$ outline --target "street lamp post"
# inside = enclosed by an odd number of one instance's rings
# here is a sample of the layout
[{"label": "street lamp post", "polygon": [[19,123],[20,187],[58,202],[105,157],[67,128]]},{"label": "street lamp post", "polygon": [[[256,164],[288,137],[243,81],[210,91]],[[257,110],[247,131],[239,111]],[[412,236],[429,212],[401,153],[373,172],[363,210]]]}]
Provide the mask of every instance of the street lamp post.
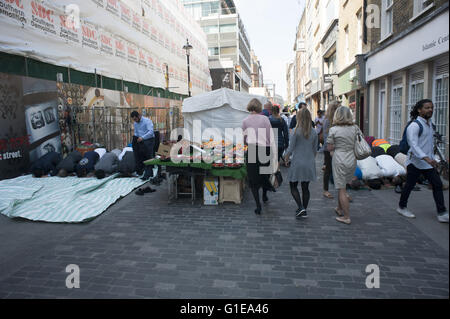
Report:
[{"label": "street lamp post", "polygon": [[188,39],[187,40],[187,41],[183,48],[186,52],[187,60],[188,80],[188,96],[191,97],[191,88],[190,71],[190,50],[194,49],[193,48]]}]

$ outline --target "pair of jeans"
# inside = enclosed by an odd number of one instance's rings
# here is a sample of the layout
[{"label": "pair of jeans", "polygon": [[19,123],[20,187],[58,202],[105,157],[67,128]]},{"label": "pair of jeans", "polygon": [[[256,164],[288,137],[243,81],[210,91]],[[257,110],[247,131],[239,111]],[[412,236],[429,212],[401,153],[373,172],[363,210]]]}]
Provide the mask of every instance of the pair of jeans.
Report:
[{"label": "pair of jeans", "polygon": [[400,208],[406,208],[411,191],[414,189],[415,185],[421,174],[429,181],[432,186],[434,199],[438,213],[441,214],[446,212],[446,210],[443,193],[443,185],[439,175],[436,169],[419,169],[412,164],[407,167],[407,172],[406,183],[401,195],[400,202],[399,204]]}]

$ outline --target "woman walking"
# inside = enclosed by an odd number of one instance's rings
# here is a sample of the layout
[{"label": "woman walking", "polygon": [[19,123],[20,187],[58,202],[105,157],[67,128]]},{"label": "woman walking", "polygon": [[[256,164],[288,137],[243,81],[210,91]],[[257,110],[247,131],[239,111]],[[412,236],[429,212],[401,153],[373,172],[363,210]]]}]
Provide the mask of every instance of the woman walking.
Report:
[{"label": "woman walking", "polygon": [[334,198],[332,194],[329,191],[329,185],[330,179],[332,172],[332,159],[330,153],[327,148],[327,140],[328,134],[333,122],[333,118],[337,108],[340,106],[340,102],[334,101],[329,104],[326,113],[323,126],[324,142],[323,149],[324,159],[324,163],[323,186],[323,196],[330,199]]},{"label": "woman walking", "polygon": [[282,158],[284,150],[288,147],[289,143],[289,136],[288,127],[285,120],[280,116],[280,110],[278,106],[273,106],[272,110],[272,114],[269,118],[272,128],[277,130],[278,136],[277,142],[278,152],[278,162]]},{"label": "woman walking", "polygon": [[351,223],[349,212],[349,198],[346,189],[346,185],[351,182],[355,171],[357,162],[354,151],[356,140],[356,134],[361,132],[359,128],[353,123],[353,116],[350,108],[341,105],[336,111],[333,119],[333,123],[327,138],[328,149],[332,157],[332,169],[335,186],[338,191],[338,207],[334,210],[338,216],[336,219],[339,222],[347,224]]},{"label": "woman walking", "polygon": [[[266,174],[261,174],[261,168],[265,166],[269,166],[270,162],[262,163],[261,153],[267,155],[267,159],[272,154],[270,149],[272,128],[268,117],[260,114],[262,111],[262,103],[257,99],[253,99],[248,104],[247,109],[251,114],[243,121],[242,128],[243,129],[245,142],[248,146],[248,150],[246,158],[246,162],[249,185],[255,200],[256,204],[255,214],[259,215],[262,211],[259,195],[259,189],[263,187],[263,201],[268,202],[267,191],[275,191],[274,187],[269,182],[270,173]],[[266,134],[259,134],[261,129],[263,129]]]},{"label": "woman walking", "polygon": [[[304,218],[308,217],[307,210],[310,198],[309,185],[310,182],[316,180],[316,173],[315,158],[317,151],[318,136],[316,132],[312,127],[312,121],[311,114],[307,108],[302,108],[297,114],[297,124],[291,136],[289,146],[285,156],[285,161],[289,161],[289,157],[292,153],[292,159],[288,174],[288,178],[290,183],[290,187],[291,193],[298,206],[296,213],[296,217],[300,217]],[[302,198],[300,195],[298,188],[299,183],[301,184],[302,192]]]}]

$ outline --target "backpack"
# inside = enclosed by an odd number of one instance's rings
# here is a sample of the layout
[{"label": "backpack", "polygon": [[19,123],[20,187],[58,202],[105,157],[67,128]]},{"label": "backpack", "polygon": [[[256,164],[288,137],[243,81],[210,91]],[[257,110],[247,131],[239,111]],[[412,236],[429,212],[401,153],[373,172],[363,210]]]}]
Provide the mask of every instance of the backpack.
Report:
[{"label": "backpack", "polygon": [[[424,129],[422,124],[417,120],[413,120],[415,121],[410,121],[405,128],[403,134],[402,139],[400,142],[400,152],[406,155],[409,151],[410,147],[407,140],[407,130],[409,126],[413,123],[417,123],[419,127],[419,138],[422,136],[423,132]],[[433,123],[432,126],[434,131],[436,128],[436,127]]]}]

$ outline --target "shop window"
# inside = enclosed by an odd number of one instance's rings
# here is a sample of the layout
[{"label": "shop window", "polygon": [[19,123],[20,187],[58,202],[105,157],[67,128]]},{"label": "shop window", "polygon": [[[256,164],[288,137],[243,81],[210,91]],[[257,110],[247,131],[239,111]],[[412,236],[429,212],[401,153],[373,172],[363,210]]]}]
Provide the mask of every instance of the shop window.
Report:
[{"label": "shop window", "polygon": [[[441,134],[445,136],[448,124],[448,117],[449,115],[448,110],[449,76],[449,67],[448,60],[441,63],[436,63],[434,78],[434,86],[433,90],[434,92],[433,97],[434,107],[433,122],[435,123],[437,131]],[[447,142],[447,136],[443,139],[444,141],[444,145],[441,145],[441,150],[445,155],[445,146]]]},{"label": "shop window", "polygon": [[390,110],[390,132],[389,137],[391,145],[398,145],[402,137],[402,104],[403,86],[399,85],[394,80],[394,85],[392,89],[391,103]]}]

